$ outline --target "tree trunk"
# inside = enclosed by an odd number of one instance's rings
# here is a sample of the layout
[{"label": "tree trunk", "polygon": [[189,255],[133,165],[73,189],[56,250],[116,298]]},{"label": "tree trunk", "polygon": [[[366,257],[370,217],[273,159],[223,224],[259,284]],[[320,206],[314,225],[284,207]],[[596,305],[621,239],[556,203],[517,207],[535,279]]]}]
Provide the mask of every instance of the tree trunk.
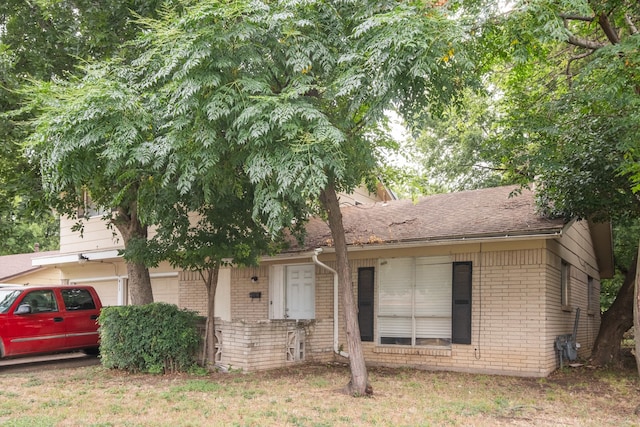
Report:
[{"label": "tree trunk", "polygon": [[622,286],[618,292],[615,300],[611,306],[602,316],[601,325],[592,350],[591,363],[597,366],[601,366],[611,364],[616,364],[620,362],[620,348],[624,333],[633,326],[634,284],[636,280],[637,263],[638,259],[636,255],[628,269]]},{"label": "tree trunk", "polygon": [[347,392],[354,396],[372,395],[373,391],[368,382],[368,376],[361,343],[357,312],[353,291],[350,266],[348,261],[347,248],[344,227],[334,183],[330,182],[328,186],[320,193],[320,200],[328,215],[329,226],[331,231],[336,253],[339,290],[343,309],[346,337],[351,375],[351,380],[347,387]]},{"label": "tree trunk", "polygon": [[[636,266],[636,273],[634,291],[634,298],[633,317],[635,349],[635,354],[636,366],[640,376],[640,306],[640,293],[639,289],[640,277],[640,268]],[[640,262],[640,244],[639,242],[638,252],[635,258],[638,258],[638,262]]]},{"label": "tree trunk", "polygon": [[[151,303],[154,301],[152,289],[148,267],[144,263],[127,261],[127,269],[129,284],[129,291],[132,305],[142,305]],[[147,227],[141,224],[136,213],[136,203],[126,211],[123,207],[119,207],[114,224],[121,233],[125,250],[129,247],[130,242],[137,240],[147,240]]]},{"label": "tree trunk", "polygon": [[131,301],[131,305],[145,305],[154,302],[149,272],[148,268],[144,264],[138,263],[127,262],[128,284]]},{"label": "tree trunk", "polygon": [[219,266],[217,266],[206,271],[206,278],[203,272],[200,272],[207,290],[207,314],[205,340],[204,346],[206,354],[206,367],[210,369],[215,365],[215,298],[217,287],[219,271]]}]

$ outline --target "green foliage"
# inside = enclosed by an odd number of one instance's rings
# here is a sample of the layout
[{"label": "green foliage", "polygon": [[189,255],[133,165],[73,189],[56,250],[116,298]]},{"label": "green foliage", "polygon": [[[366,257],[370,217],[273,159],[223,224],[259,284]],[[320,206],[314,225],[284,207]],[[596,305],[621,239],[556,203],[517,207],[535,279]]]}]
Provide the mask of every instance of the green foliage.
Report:
[{"label": "green foliage", "polygon": [[22,156],[22,149],[18,142],[22,135],[21,131],[17,128],[12,117],[1,113],[14,107],[19,101],[19,97],[15,91],[21,82],[17,72],[18,56],[7,46],[0,42],[0,239],[3,243],[0,254],[26,253],[32,251],[35,243],[39,243],[42,249],[57,249],[58,242],[57,220],[42,199],[39,169]]},{"label": "green foliage", "polygon": [[50,214],[38,221],[26,221],[10,211],[0,219],[0,239],[3,243],[0,249],[0,255],[4,255],[33,252],[37,242],[39,250],[43,251],[56,250],[59,246],[59,220]]},{"label": "green foliage", "polygon": [[504,166],[493,158],[496,148],[488,137],[488,132],[496,118],[490,101],[493,94],[468,90],[464,92],[462,99],[464,106],[450,106],[438,117],[430,115],[421,128],[415,139],[417,150],[416,159],[420,167],[418,176],[423,184],[419,186],[428,192],[446,192],[467,190],[509,184],[513,181],[506,172]]},{"label": "green foliage", "polygon": [[600,298],[600,309],[602,313],[609,309],[615,300],[619,291],[623,284],[625,278],[623,274],[618,271],[617,270],[613,277],[609,279],[604,279],[601,281]]},{"label": "green foliage", "polygon": [[[487,63],[496,70],[486,79],[497,88],[495,101],[496,120],[491,128],[487,139],[495,149],[491,159],[505,168],[513,178],[526,185],[534,181],[542,213],[569,219],[579,218],[623,224],[640,213],[640,203],[636,193],[640,190],[640,170],[638,166],[640,110],[640,39],[637,28],[640,17],[638,2],[619,1],[551,0],[517,1],[508,13],[490,23],[484,30],[483,39],[491,58]],[[602,283],[602,307],[609,307],[629,266],[617,264],[617,278]],[[625,321],[622,316],[605,316],[607,330],[616,330]],[[611,349],[611,337],[607,336],[595,344],[594,349]],[[620,302],[629,319],[633,301],[624,295]],[[601,360],[617,358],[618,354],[601,355]]]},{"label": "green foliage", "polygon": [[[427,105],[434,111],[453,101],[470,76],[472,65],[465,55],[464,40],[455,23],[441,10],[423,2],[240,1],[214,1],[190,3],[179,16],[170,11],[160,20],[144,20],[148,27],[135,48],[145,53],[131,63],[130,81],[143,96],[158,122],[153,140],[156,170],[163,172],[162,184],[177,190],[185,210],[194,208],[189,201],[193,193],[208,205],[197,213],[217,222],[197,246],[206,251],[208,238],[212,246],[229,249],[237,259],[252,259],[251,243],[243,242],[246,231],[230,229],[213,216],[226,199],[244,217],[251,205],[252,221],[238,217],[238,224],[254,233],[277,235],[285,228],[302,227],[309,216],[317,213],[321,194],[350,191],[375,175],[378,125],[385,120],[385,111],[394,108],[414,123]],[[178,251],[186,261],[193,246],[186,242]],[[231,231],[232,239],[240,238],[228,247],[220,238]],[[343,233],[342,224],[330,223],[334,234]],[[238,179],[230,182],[219,174],[218,170]],[[216,262],[222,251],[213,250],[212,260]],[[200,259],[206,259],[206,252],[197,251]]]},{"label": "green foliage", "polygon": [[163,303],[153,303],[141,306],[113,306],[103,308],[98,320],[100,327],[102,364],[106,367],[136,372],[161,373],[187,372],[195,364],[196,354],[201,338],[196,327],[197,315],[193,312],[178,309],[175,305]]},{"label": "green foliage", "polygon": [[[133,244],[125,250],[125,257],[154,265],[166,254],[176,254],[174,264],[197,269],[196,258],[218,262],[224,258],[252,262],[260,251],[269,250],[269,243],[250,245],[265,238],[265,229],[273,236],[293,224],[300,229],[310,214],[318,213],[314,202],[329,182],[335,182],[339,191],[348,191],[377,176],[376,144],[386,144],[379,130],[387,109],[396,108],[415,124],[425,106],[440,112],[472,78],[472,64],[465,54],[464,37],[446,11],[423,3],[297,2],[213,2],[188,3],[180,13],[170,7],[163,10],[162,19],[141,19],[147,30],[127,52],[143,52],[134,60],[121,59],[84,68],[85,77],[67,83],[58,81],[33,86],[30,109],[37,114],[29,147],[40,163],[49,199],[59,212],[73,217],[83,202],[82,193],[87,190],[98,207],[119,209],[113,220],[136,217],[142,225],[158,224],[158,245]],[[188,211],[200,214],[199,232],[185,221]],[[205,253],[215,246],[217,254]]]},{"label": "green foliage", "polygon": [[504,46],[523,45],[517,35],[522,35],[527,49],[511,53],[492,81],[504,93],[498,100],[498,115],[490,136],[496,149],[493,158],[523,182],[537,181],[541,204],[548,214],[599,220],[619,219],[638,215],[640,205],[633,193],[638,174],[637,167],[639,108],[638,51],[639,37],[633,33],[632,24],[640,19],[639,7],[626,2],[611,2],[607,7],[597,2],[556,2],[541,0],[517,4],[507,18],[487,32],[487,38]]},{"label": "green foliage", "polygon": [[138,189],[149,182],[141,165],[149,159],[149,148],[143,144],[150,138],[148,129],[152,126],[151,119],[139,101],[139,95],[126,86],[119,77],[110,77],[108,69],[92,69],[82,83],[75,81],[71,84],[59,82],[43,83],[33,87],[30,93],[32,100],[31,107],[38,115],[33,123],[35,131],[30,138],[29,148],[40,165],[49,202],[58,212],[74,218],[85,203],[83,192],[87,190],[97,207],[108,209],[119,206],[127,207],[136,201]]},{"label": "green foliage", "polygon": [[126,49],[127,42],[134,38],[140,30],[133,14],[150,17],[157,16],[157,10],[160,4],[171,5],[178,2],[153,0],[143,2],[135,0],[102,0],[99,5],[89,0],[39,0],[35,1],[5,0],[0,5],[0,43],[10,47],[17,57],[16,68],[20,74],[47,80],[54,76],[62,76],[68,73],[75,73],[74,69],[79,62],[108,58]]},{"label": "green foliage", "polygon": [[[42,167],[49,195],[63,213],[72,214],[84,189],[100,207],[117,207],[114,224],[126,219],[136,219],[140,228],[157,223],[159,236],[145,249],[142,238],[132,240],[132,246],[125,249],[126,259],[153,265],[165,256],[183,268],[215,270],[222,262],[253,262],[260,252],[272,248],[266,237],[278,236],[284,228],[302,228],[309,215],[317,213],[320,195],[351,190],[376,176],[379,127],[388,109],[397,109],[409,123],[418,123],[425,108],[436,113],[457,100],[457,95],[474,78],[473,65],[465,50],[466,39],[448,10],[426,2],[368,1],[215,1],[187,2],[179,12],[167,7],[160,19],[141,19],[146,29],[121,59],[86,68],[86,76],[69,84],[55,83],[36,86],[30,108],[38,113],[30,146]],[[197,228],[191,225],[188,212],[201,215]],[[342,224],[331,224],[334,234],[343,233]]]},{"label": "green foliage", "polygon": [[[255,265],[261,255],[273,253],[279,242],[253,217],[254,201],[253,189],[246,176],[239,168],[224,169],[221,167],[207,175],[206,181],[193,186],[190,192],[180,195],[178,189],[166,187],[161,190],[162,198],[180,200],[182,203],[168,204],[156,208],[157,227],[155,233],[144,249],[149,261],[151,253],[156,253],[156,261],[167,260],[174,266],[187,270],[207,270],[233,263],[235,265]],[[208,188],[214,182],[216,187]]]},{"label": "green foliage", "polygon": [[426,104],[435,110],[452,101],[468,79],[471,65],[464,53],[463,40],[454,22],[446,18],[444,11],[422,3],[375,2],[341,2],[333,4],[322,2],[240,2],[228,3],[206,2],[187,7],[179,17],[170,13],[161,21],[146,20],[150,30],[139,42],[146,52],[133,63],[140,75],[139,85],[159,95],[162,135],[155,139],[157,150],[171,155],[165,158],[166,181],[176,179],[181,192],[186,193],[212,169],[232,153],[240,159],[244,172],[255,187],[253,218],[263,218],[268,230],[276,231],[291,224],[304,222],[312,206],[307,201],[316,199],[330,180],[337,183],[339,191],[350,190],[375,174],[376,162],[373,135],[379,135],[378,124],[383,122],[385,109],[396,108],[414,122]]},{"label": "green foliage", "polygon": [[84,73],[76,65],[89,61],[111,57],[118,52],[124,54],[128,42],[140,31],[137,22],[132,18],[134,13],[144,16],[156,16],[156,9],[161,2],[156,0],[142,2],[138,1],[106,0],[97,5],[94,1],[42,0],[35,1],[7,0],[0,3],[0,240],[20,242],[2,247],[12,253],[25,251],[25,246],[33,247],[34,242],[39,242],[43,248],[53,249],[57,248],[57,233],[47,231],[55,221],[47,195],[48,188],[43,188],[39,162],[33,158],[31,150],[25,153],[23,144],[29,130],[21,125],[32,119],[32,111],[22,110],[15,112],[25,100],[20,88],[30,84],[30,79],[47,81]]}]

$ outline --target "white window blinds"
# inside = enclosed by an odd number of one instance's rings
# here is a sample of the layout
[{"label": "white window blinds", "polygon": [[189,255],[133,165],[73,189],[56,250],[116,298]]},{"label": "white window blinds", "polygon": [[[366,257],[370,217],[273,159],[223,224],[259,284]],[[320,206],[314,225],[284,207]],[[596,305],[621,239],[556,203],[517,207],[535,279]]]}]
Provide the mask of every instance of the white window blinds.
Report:
[{"label": "white window blinds", "polygon": [[379,344],[418,345],[439,344],[450,341],[451,332],[452,264],[449,257],[421,257],[419,258],[397,258],[381,259],[379,267],[378,330]]}]

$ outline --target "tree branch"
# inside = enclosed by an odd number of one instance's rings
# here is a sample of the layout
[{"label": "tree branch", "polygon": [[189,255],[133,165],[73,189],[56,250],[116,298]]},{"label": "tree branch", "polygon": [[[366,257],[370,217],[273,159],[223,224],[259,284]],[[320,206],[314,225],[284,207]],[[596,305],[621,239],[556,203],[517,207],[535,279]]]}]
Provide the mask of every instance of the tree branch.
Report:
[{"label": "tree branch", "polygon": [[611,44],[618,44],[620,41],[619,35],[613,26],[605,13],[603,11],[598,17],[598,22]]},{"label": "tree branch", "polygon": [[476,163],[471,163],[467,164],[461,164],[462,167],[476,169],[493,171],[500,172],[505,172],[510,171],[510,168],[485,165],[480,164]]},{"label": "tree branch", "polygon": [[[570,44],[575,46],[592,50],[596,50],[606,46],[604,43],[594,41],[584,38],[580,38],[570,34],[567,41]],[[559,16],[563,17],[563,21],[565,29],[569,30],[568,21],[572,19],[578,19],[577,15],[568,15],[562,14]],[[582,17],[584,21],[592,22],[593,20],[586,17]]]},{"label": "tree branch", "polygon": [[563,19],[566,20],[575,20],[588,22],[592,22],[596,18],[592,17],[584,16],[573,14],[566,14],[562,13],[558,15]]},{"label": "tree branch", "polygon": [[576,37],[577,36],[570,35],[567,41],[570,44],[579,47],[593,50],[597,50],[601,48],[606,46],[606,44]]}]

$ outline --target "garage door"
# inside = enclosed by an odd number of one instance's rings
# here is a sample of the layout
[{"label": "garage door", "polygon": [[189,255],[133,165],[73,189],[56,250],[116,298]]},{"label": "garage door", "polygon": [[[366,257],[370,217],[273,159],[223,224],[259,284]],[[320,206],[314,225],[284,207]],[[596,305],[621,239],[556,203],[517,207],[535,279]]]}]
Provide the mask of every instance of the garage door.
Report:
[{"label": "garage door", "polygon": [[[99,296],[103,306],[110,306],[118,304],[118,285],[116,280],[109,280],[105,281],[101,281],[91,282],[85,283],[95,288]],[[78,285],[82,283],[81,281],[78,281]]]},{"label": "garage door", "polygon": [[162,302],[179,305],[179,292],[178,277],[171,277],[151,278],[153,294],[155,302]]}]

